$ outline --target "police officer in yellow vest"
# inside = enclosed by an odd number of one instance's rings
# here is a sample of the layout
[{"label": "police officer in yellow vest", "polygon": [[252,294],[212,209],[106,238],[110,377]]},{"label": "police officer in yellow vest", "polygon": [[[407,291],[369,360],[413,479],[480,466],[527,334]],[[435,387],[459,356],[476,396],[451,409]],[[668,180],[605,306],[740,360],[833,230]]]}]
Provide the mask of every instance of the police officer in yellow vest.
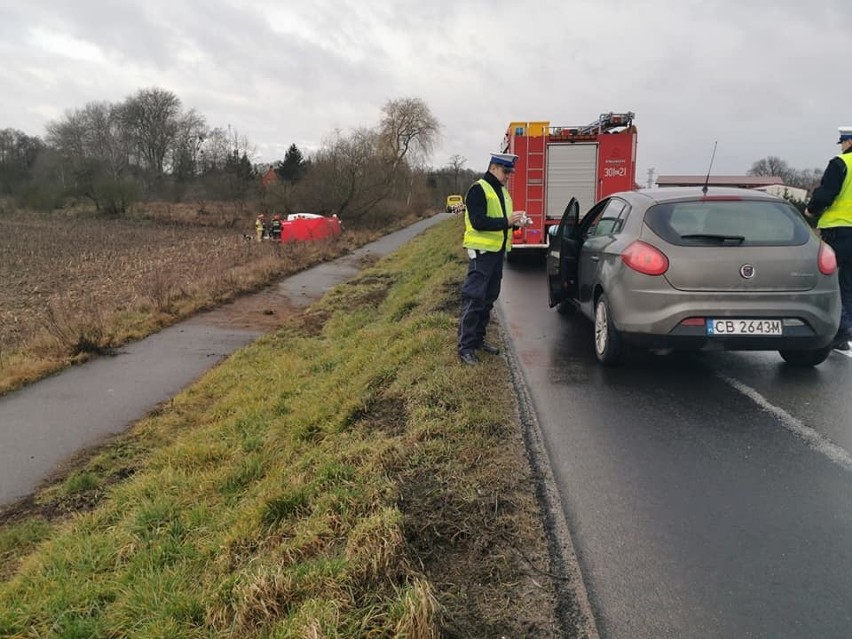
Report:
[{"label": "police officer in yellow vest", "polygon": [[839,128],[840,136],[841,154],[830,161],[823,175],[820,186],[816,188],[805,210],[805,215],[818,218],[817,226],[820,230],[820,236],[836,251],[842,308],[840,326],[834,342],[834,347],[843,350],[850,350],[849,342],[852,338],[852,126]]},{"label": "police officer in yellow vest", "polygon": [[522,213],[513,211],[511,198],[505,186],[514,169],[517,155],[498,153],[492,154],[487,173],[469,188],[465,200],[465,230],[463,244],[468,256],[468,272],[462,287],[462,306],[458,332],[458,353],[462,362],[469,365],[478,365],[477,350],[497,355],[500,349],[484,340],[492,308],[500,293],[504,255],[511,250],[512,228],[520,224]]}]

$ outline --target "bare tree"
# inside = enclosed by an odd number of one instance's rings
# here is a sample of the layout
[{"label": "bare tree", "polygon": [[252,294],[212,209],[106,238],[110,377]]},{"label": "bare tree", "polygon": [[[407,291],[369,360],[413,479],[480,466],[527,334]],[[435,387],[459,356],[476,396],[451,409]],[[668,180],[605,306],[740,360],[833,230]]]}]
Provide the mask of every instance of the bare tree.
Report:
[{"label": "bare tree", "polygon": [[43,143],[39,138],[29,136],[19,130],[6,128],[0,131],[0,194],[10,194],[18,190],[31,177],[31,171],[44,147]]},{"label": "bare tree", "polygon": [[379,152],[389,157],[391,165],[387,178],[387,189],[385,196],[390,193],[396,180],[404,177],[406,186],[406,205],[410,205],[413,189],[413,180],[417,169],[421,169],[437,143],[440,131],[439,123],[423,100],[418,98],[401,98],[387,101],[382,110],[383,114],[379,131]]},{"label": "bare tree", "polygon": [[328,138],[312,162],[312,191],[316,192],[314,206],[320,210],[333,211],[342,218],[356,219],[361,217],[376,203],[385,197],[388,191],[388,169],[377,150],[379,137],[376,131],[360,128],[347,135],[338,130]]},{"label": "bare tree", "polygon": [[419,161],[428,159],[439,139],[440,125],[424,101],[418,98],[401,98],[387,101],[382,110],[383,115],[380,125],[381,150],[388,153],[393,161],[392,170],[394,171],[407,160],[412,167]]},{"label": "bare tree", "polygon": [[228,125],[226,129],[218,127],[208,131],[199,151],[199,157],[202,173],[209,174],[223,170],[227,162],[235,155],[240,158],[244,154],[251,160],[256,154],[256,150],[249,142],[246,136],[242,135],[235,129]]},{"label": "bare tree", "polygon": [[122,107],[123,124],[138,156],[139,163],[155,177],[163,175],[167,156],[174,147],[180,126],[181,101],[174,93],[158,88],[152,88],[141,90],[125,101]]},{"label": "bare tree", "polygon": [[796,172],[795,181],[791,182],[791,186],[802,188],[810,192],[812,192],[820,183],[825,169],[817,168],[812,169],[806,169]]},{"label": "bare tree", "polygon": [[106,174],[114,180],[120,179],[127,171],[129,167],[130,151],[128,137],[122,125],[120,108],[105,102],[94,102],[86,105],[80,113],[83,129],[84,153],[87,157],[97,159],[102,162]]},{"label": "bare tree", "polygon": [[61,177],[71,193],[88,198],[94,203],[97,210],[113,214],[122,214],[137,195],[136,183],[130,176],[131,146],[123,124],[121,107],[103,102],[91,102],[82,109],[66,112],[65,117],[47,125],[48,141],[58,152],[61,159]]},{"label": "bare tree", "polygon": [[200,159],[202,146],[208,134],[205,118],[194,110],[190,109],[178,119],[175,139],[170,154],[168,165],[169,170],[178,182],[185,182],[197,176],[201,170]]},{"label": "bare tree", "polygon": [[431,205],[437,208],[444,208],[446,196],[450,194],[463,194],[468,186],[480,177],[481,173],[464,167],[467,161],[463,156],[455,155],[450,158],[448,163],[440,168],[424,174],[425,184],[429,191],[429,198]]},{"label": "bare tree", "polygon": [[753,176],[769,176],[781,178],[785,184],[789,184],[795,172],[785,161],[775,156],[769,156],[760,160],[756,161],[748,171],[747,174]]},{"label": "bare tree", "polygon": [[464,167],[467,162],[466,158],[458,154],[454,154],[449,160],[448,167],[453,177],[453,193],[460,193],[461,189],[460,177],[464,169]]},{"label": "bare tree", "polygon": [[82,161],[86,153],[86,124],[82,113],[79,109],[75,111],[66,111],[64,118],[57,121],[51,121],[46,125],[47,143],[58,151],[66,165],[72,165]]},{"label": "bare tree", "polygon": [[[92,198],[101,210],[100,192],[121,194],[132,180],[146,185],[148,196],[182,198],[188,192],[229,198],[237,191],[242,199],[249,193],[254,175],[252,160],[256,153],[246,138],[230,127],[210,130],[203,116],[192,108],[184,113],[177,95],[163,89],[150,88],[141,90],[117,104],[91,103],[82,109],[67,112],[63,118],[49,124],[47,128],[49,143],[61,159],[59,174],[71,193]],[[230,188],[222,178],[233,177],[239,183]]]},{"label": "bare tree", "polygon": [[228,132],[224,129],[217,127],[208,131],[206,138],[202,143],[199,153],[199,160],[201,173],[206,175],[214,173],[223,169],[226,161],[230,154],[230,137]]},{"label": "bare tree", "polygon": [[85,113],[82,109],[67,110],[62,119],[49,122],[46,126],[48,144],[58,152],[60,158],[60,178],[63,188],[73,193],[83,194],[91,184],[84,169],[87,159],[91,157],[89,143],[91,137]]}]

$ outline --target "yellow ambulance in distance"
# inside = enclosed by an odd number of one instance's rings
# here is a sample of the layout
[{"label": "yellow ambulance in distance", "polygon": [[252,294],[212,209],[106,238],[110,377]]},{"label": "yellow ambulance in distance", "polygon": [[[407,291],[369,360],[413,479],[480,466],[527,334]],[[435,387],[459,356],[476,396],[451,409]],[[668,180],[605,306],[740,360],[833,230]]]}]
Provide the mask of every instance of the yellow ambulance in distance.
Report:
[{"label": "yellow ambulance in distance", "polygon": [[456,194],[447,196],[446,202],[446,212],[451,213],[456,213],[456,214],[464,212],[464,207],[463,196]]}]

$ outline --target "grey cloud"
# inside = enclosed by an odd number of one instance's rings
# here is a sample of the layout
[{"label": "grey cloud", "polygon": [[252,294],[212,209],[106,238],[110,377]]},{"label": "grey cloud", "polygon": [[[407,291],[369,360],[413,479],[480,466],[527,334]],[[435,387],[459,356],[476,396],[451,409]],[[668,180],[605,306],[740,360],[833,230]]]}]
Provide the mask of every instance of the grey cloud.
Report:
[{"label": "grey cloud", "polygon": [[[292,142],[315,148],[335,127],[373,126],[386,99],[411,95],[423,98],[443,124],[443,145],[431,160],[439,165],[458,152],[475,168],[499,143],[510,120],[547,119],[556,124],[578,124],[606,110],[635,110],[639,129],[639,178],[651,166],[664,173],[704,171],[714,140],[719,140],[718,170],[731,173],[747,171],[752,162],[773,153],[799,169],[823,165],[833,151],[834,128],[852,122],[847,106],[852,90],[846,86],[848,25],[852,23],[852,5],[845,0],[824,0],[804,6],[799,0],[758,1],[636,0],[535,0],[526,4],[511,0],[357,2],[353,0],[318,0],[296,7],[300,22],[269,24],[264,9],[294,7],[292,3],[245,4],[234,0],[151,0],[145,3],[81,0],[71,3],[31,0],[0,9],[0,53],[5,61],[0,74],[0,127],[13,126],[41,135],[47,111],[79,107],[89,100],[119,100],[147,85],[173,90],[188,108],[196,108],[212,126],[232,125],[256,145],[266,161]],[[70,59],[34,49],[27,36],[36,27],[94,44],[106,54],[106,63]],[[39,73],[58,73],[54,83],[38,81]],[[185,51],[199,51],[200,60],[187,59]],[[308,32],[295,29],[307,20]]]}]

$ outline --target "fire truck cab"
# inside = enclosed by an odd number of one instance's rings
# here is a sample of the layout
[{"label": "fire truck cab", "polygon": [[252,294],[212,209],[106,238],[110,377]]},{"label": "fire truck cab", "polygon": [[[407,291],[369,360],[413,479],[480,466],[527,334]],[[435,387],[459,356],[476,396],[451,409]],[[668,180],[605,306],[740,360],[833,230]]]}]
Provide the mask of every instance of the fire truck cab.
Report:
[{"label": "fire truck cab", "polygon": [[583,212],[612,193],[635,189],[637,130],[633,123],[634,112],[616,113],[603,113],[595,122],[580,126],[551,126],[549,121],[511,122],[504,137],[503,150],[518,156],[513,174],[507,184],[515,210],[525,211],[531,222],[513,232],[512,255],[530,250],[543,251],[548,245],[548,227],[558,225],[568,202],[574,197]]}]

